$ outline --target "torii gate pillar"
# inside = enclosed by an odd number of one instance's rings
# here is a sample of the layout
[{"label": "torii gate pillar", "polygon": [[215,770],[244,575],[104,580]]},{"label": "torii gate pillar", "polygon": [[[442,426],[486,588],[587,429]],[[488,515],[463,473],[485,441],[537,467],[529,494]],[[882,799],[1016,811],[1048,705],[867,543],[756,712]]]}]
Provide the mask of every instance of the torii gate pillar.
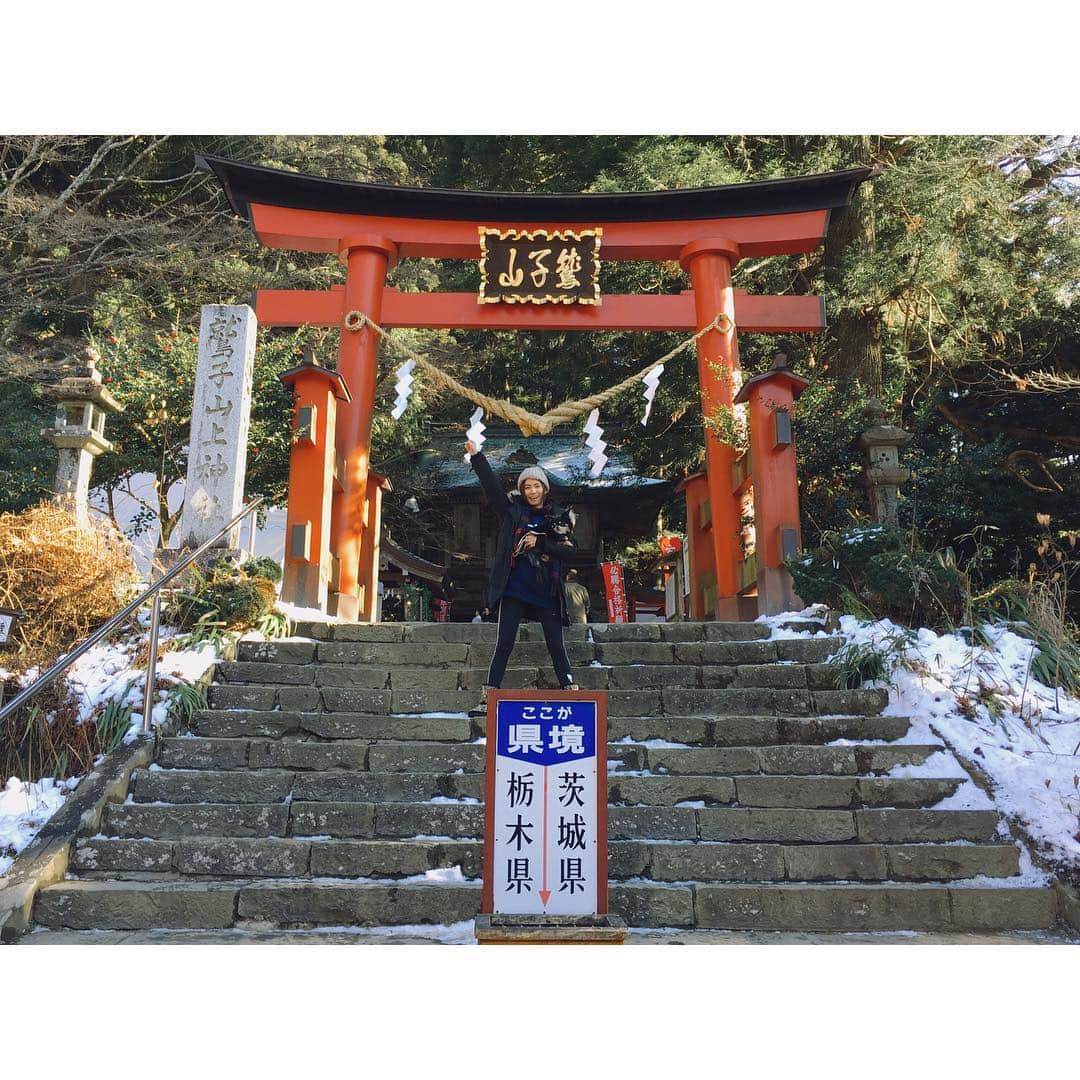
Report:
[{"label": "torii gate pillar", "polygon": [[733,241],[717,238],[697,240],[684,247],[680,255],[680,262],[690,275],[693,287],[697,329],[705,327],[720,314],[724,315],[723,328],[711,331],[698,340],[697,351],[703,416],[705,420],[706,468],[716,572],[716,611],[705,614],[720,620],[739,620],[738,590],[739,532],[740,513],[738,501],[732,489],[733,466],[736,455],[734,447],[722,440],[708,424],[723,409],[731,416],[736,389],[734,383],[739,367],[731,270],[739,258],[739,247]]},{"label": "torii gate pillar", "polygon": [[[337,368],[352,391],[352,401],[341,403],[337,413],[336,444],[342,452],[340,490],[334,493],[330,547],[336,558],[336,580],[328,601],[328,612],[345,621],[374,621],[377,606],[373,597],[362,594],[371,591],[370,575],[361,583],[361,549],[373,550],[377,545],[378,512],[372,513],[367,510],[370,442],[374,407],[379,339],[376,332],[365,326],[358,330],[341,329]],[[343,297],[345,312],[357,310],[377,322],[380,318],[387,269],[397,261],[397,245],[382,236],[363,234],[342,238],[338,255],[348,268]]]}]

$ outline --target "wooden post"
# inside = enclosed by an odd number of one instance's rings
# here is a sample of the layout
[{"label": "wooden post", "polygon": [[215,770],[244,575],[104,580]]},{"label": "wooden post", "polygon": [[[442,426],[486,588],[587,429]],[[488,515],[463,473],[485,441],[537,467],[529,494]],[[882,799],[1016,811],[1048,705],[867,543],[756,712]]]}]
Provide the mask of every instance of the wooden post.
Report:
[{"label": "wooden post", "polygon": [[387,477],[368,471],[363,537],[360,550],[358,574],[362,604],[359,616],[359,622],[374,623],[378,614],[377,593],[379,566],[381,519],[381,504],[383,492],[393,490]]},{"label": "wooden post", "polygon": [[686,527],[688,551],[690,607],[689,616],[691,620],[712,619],[714,610],[716,590],[715,557],[712,538],[711,511],[708,494],[708,482],[705,472],[698,472],[684,479],[677,487],[677,491],[684,493],[686,502]]},{"label": "wooden post", "polygon": [[[734,319],[734,300],[731,282],[731,269],[740,257],[738,245],[726,239],[704,239],[694,241],[682,249],[680,260],[689,273],[693,284],[697,329],[705,327],[719,315],[727,316],[726,328],[712,331],[700,338],[697,345],[699,377],[703,414],[709,418],[722,409],[730,416],[735,394],[734,379],[739,366]],[[716,587],[715,610],[705,616],[723,620],[738,620],[739,507],[732,491],[732,467],[736,454],[735,448],[705,427],[706,463],[712,526]]]}]

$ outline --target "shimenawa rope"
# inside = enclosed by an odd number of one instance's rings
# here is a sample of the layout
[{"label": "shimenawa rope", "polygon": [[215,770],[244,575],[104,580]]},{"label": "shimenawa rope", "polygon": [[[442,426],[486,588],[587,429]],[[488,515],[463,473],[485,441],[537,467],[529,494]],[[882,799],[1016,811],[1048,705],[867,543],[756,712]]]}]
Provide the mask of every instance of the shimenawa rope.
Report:
[{"label": "shimenawa rope", "polygon": [[726,314],[720,313],[707,325],[635,374],[599,393],[580,399],[566,401],[540,416],[504,399],[496,399],[464,385],[403,343],[396,340],[384,329],[359,310],[350,310],[344,318],[345,329],[356,333],[367,325],[392,346],[412,359],[434,384],[463,397],[493,414],[517,425],[525,436],[537,434],[546,435],[556,426],[566,423],[599,407],[618,394],[641,381],[648,372],[678,355],[711,331],[725,332],[734,329],[734,323]]}]

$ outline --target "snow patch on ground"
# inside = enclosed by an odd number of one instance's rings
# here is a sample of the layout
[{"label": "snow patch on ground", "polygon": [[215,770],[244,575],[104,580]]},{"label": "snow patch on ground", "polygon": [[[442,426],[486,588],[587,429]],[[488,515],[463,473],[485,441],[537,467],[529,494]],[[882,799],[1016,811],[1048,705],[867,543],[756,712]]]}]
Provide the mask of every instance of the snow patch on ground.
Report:
[{"label": "snow patch on ground", "polygon": [[[132,637],[112,644],[99,644],[78,659],[68,670],[66,678],[77,697],[80,721],[87,721],[100,709],[113,702],[129,705],[133,708],[132,721],[125,742],[131,742],[141,731],[145,683],[145,669],[134,670],[133,664],[136,654],[144,644],[141,638]],[[195,649],[168,647],[169,641],[177,638],[176,630],[163,627],[158,641],[167,645],[166,651],[160,655],[156,670],[158,681],[174,685],[180,682],[195,683],[220,657],[213,644],[208,642]],[[152,711],[152,725],[157,726],[166,720],[168,689],[157,689],[158,700]]]},{"label": "snow patch on ground", "polygon": [[333,616],[328,616],[322,609],[297,606],[283,601],[279,599],[276,604],[277,609],[281,611],[293,622],[335,623],[339,621]]},{"label": "snow patch on ground", "polygon": [[410,924],[395,926],[361,927],[351,926],[327,927],[317,927],[304,932],[314,934],[347,934],[359,936],[384,937],[416,937],[453,945],[476,945],[474,919],[451,924]]},{"label": "snow patch on ground", "polygon": [[80,777],[58,782],[50,777],[31,784],[12,776],[0,793],[0,875],[5,873],[19,853],[28,846],[43,825],[60,807],[69,793],[78,785]]},{"label": "snow patch on ground", "polygon": [[391,713],[392,716],[398,718],[435,718],[458,719],[469,719],[468,712],[437,712],[411,713]]},{"label": "snow patch on ground", "polygon": [[[799,612],[787,612],[771,616],[759,616],[755,621],[770,628],[770,640],[785,640],[799,638],[825,637],[830,636],[825,629],[825,623],[828,610],[824,604],[811,605]],[[806,623],[810,622],[818,624],[821,629],[811,630],[789,627],[782,624],[794,622]]]},{"label": "snow patch on ground", "polygon": [[[135,658],[145,644],[146,634],[134,635],[114,643],[99,643],[73,663],[66,674],[68,684],[74,692],[80,721],[85,723],[112,702],[132,707],[131,721],[123,742],[131,743],[142,731],[145,682],[145,670],[133,668]],[[12,778],[0,794],[0,875],[7,871],[17,853],[28,845],[44,823],[57,811],[80,778],[60,782],[44,779],[32,784]],[[173,686],[181,682],[194,684],[220,657],[212,643],[205,643],[198,649],[169,648],[167,643],[178,635],[174,629],[162,627],[159,640],[168,646],[158,661],[156,672],[158,681]],[[161,725],[167,718],[169,689],[157,689],[151,716],[153,726]],[[41,673],[36,667],[19,676],[20,686],[27,686]]]},{"label": "snow patch on ground", "polygon": [[[1029,668],[1036,645],[1003,625],[985,624],[980,627],[981,645],[966,627],[959,633],[938,633],[925,627],[912,632],[886,619],[871,622],[843,615],[838,633],[847,643],[869,644],[896,655],[899,661],[888,682],[864,684],[889,690],[889,701],[883,715],[911,717],[908,735],[892,745],[945,743],[952,752],[935,755],[923,766],[901,766],[889,776],[967,776],[954,754],[972,762],[993,785],[992,800],[969,779],[954,794],[936,805],[936,809],[996,809],[1020,827],[1046,857],[1066,867],[1080,869],[1080,700],[1061,689],[1045,686],[1032,676]],[[817,637],[818,631],[783,629],[782,623],[819,617],[813,606],[800,612],[764,617],[757,621],[769,626],[772,638]],[[848,745],[851,741],[839,739],[830,745]]]}]

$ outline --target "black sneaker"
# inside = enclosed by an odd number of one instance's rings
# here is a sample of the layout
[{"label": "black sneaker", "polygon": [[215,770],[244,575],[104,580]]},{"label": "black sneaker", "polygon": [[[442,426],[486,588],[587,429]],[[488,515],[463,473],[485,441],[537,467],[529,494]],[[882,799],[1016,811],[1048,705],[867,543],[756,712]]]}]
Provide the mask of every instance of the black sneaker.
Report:
[{"label": "black sneaker", "polygon": [[569,683],[562,687],[562,691],[580,691],[580,686],[575,683]]}]

